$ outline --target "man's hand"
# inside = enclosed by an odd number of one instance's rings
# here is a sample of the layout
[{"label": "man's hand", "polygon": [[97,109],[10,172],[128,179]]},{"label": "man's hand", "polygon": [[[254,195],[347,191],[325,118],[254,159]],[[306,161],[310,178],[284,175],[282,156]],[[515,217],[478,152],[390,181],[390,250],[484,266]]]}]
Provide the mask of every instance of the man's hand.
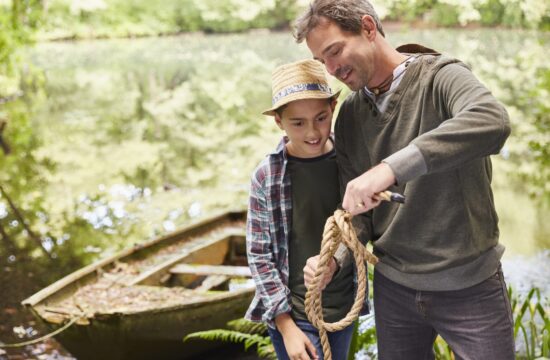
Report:
[{"label": "man's hand", "polygon": [[382,200],[376,194],[387,189],[387,188],[395,183],[395,176],[389,165],[381,163],[366,172],[360,176],[348,182],[343,200],[343,208],[348,211],[353,215],[365,212],[379,205]]},{"label": "man's hand", "polygon": [[288,313],[278,315],[275,319],[275,322],[278,330],[282,334],[285,347],[288,355],[291,360],[303,360],[318,359],[317,352],[315,347],[310,340],[295,323]]},{"label": "man's hand", "polygon": [[[304,281],[306,288],[310,287],[313,281],[318,265],[320,257],[318,254],[317,256],[311,257],[306,261],[306,265],[303,269],[304,275]],[[325,288],[332,279],[334,274],[338,270],[338,266],[334,258],[331,258],[328,265],[329,270],[325,272],[324,276],[321,281],[320,286],[320,290],[324,290]]]}]

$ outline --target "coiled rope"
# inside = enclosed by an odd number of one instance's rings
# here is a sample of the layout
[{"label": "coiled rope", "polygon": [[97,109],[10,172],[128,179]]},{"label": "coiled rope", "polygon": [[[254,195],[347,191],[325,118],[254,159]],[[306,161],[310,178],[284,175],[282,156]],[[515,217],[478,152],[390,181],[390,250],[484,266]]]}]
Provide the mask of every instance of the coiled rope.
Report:
[{"label": "coiled rope", "polygon": [[[367,250],[365,246],[358,240],[355,230],[351,222],[352,216],[349,212],[342,210],[336,210],[333,215],[327,219],[324,229],[319,261],[313,280],[306,293],[305,302],[305,308],[306,314],[310,322],[318,329],[322,345],[325,360],[331,360],[332,356],[327,334],[327,331],[332,332],[338,331],[344,329],[357,319],[363,305],[366,294],[366,288],[367,274],[365,260],[374,265],[378,262],[378,258]],[[325,322],[323,318],[322,307],[322,291],[320,287],[321,280],[328,269],[329,262],[341,243],[352,251],[357,271],[357,289],[353,306],[345,317],[338,322],[330,323]]]}]

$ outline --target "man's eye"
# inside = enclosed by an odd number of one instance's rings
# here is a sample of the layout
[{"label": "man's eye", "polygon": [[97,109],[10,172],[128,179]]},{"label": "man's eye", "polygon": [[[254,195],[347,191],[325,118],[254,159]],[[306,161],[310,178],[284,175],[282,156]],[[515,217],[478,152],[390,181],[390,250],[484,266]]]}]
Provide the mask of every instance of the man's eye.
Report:
[{"label": "man's eye", "polygon": [[326,116],[325,116],[318,118],[318,121],[321,122],[326,120]]}]

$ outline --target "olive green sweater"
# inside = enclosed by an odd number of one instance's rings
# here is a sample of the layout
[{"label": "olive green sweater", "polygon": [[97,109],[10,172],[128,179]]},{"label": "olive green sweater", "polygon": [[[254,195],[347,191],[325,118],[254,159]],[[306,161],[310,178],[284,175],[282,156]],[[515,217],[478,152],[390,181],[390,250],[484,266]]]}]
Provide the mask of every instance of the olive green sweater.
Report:
[{"label": "olive green sweater", "polygon": [[462,62],[440,55],[419,54],[419,58],[410,64],[401,82],[391,96],[386,112],[380,114],[372,100],[361,91],[350,94],[341,107],[335,126],[337,155],[340,168],[342,191],[348,182],[381,162],[386,162],[394,172],[398,184],[391,189],[406,195],[406,204],[384,203],[362,216],[356,217],[363,237],[373,241],[374,252],[381,259],[376,269],[395,282],[419,290],[458,290],[477,284],[492,275],[498,268],[504,247],[498,243],[499,232],[491,187],[492,170],[489,155],[498,153],[510,132],[508,116],[504,108]]}]

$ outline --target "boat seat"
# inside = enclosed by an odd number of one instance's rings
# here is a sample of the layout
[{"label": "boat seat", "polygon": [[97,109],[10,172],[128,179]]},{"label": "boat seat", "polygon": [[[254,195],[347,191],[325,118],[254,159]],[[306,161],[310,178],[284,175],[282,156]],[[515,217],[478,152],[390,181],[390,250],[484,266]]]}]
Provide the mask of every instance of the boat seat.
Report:
[{"label": "boat seat", "polygon": [[212,265],[192,264],[178,264],[170,269],[170,273],[174,274],[183,275],[181,274],[190,275],[200,275],[204,276],[217,275],[222,275],[232,277],[251,277],[251,273],[249,268],[245,266]]},{"label": "boat seat", "polygon": [[193,290],[197,292],[205,292],[224,283],[225,282],[231,278],[225,275],[208,275],[202,282],[200,286],[194,289]]}]

